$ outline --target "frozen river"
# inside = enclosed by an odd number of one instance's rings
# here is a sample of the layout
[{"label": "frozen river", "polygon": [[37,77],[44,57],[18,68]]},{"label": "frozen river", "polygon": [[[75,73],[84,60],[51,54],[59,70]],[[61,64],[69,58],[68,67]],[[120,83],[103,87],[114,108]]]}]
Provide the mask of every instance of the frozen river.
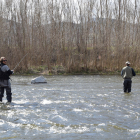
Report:
[{"label": "frozen river", "polygon": [[[11,110],[6,110],[0,109],[0,140],[68,140],[131,140],[140,139],[140,76],[136,76],[133,80],[132,87],[132,94],[124,94],[122,85],[123,81],[121,76],[101,76],[97,75],[95,76],[44,76],[47,80],[48,84],[31,84],[31,80],[35,77],[29,76],[12,76],[12,84],[13,102],[14,106],[11,106]],[[6,102],[6,98],[4,96],[4,102]]]}]

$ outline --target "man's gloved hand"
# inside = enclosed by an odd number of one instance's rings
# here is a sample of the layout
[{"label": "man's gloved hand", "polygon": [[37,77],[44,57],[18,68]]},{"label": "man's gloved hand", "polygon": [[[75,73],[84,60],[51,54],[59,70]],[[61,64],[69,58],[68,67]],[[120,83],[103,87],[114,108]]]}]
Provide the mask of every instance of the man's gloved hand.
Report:
[{"label": "man's gloved hand", "polygon": [[10,70],[12,71],[12,74],[14,74],[14,70]]}]

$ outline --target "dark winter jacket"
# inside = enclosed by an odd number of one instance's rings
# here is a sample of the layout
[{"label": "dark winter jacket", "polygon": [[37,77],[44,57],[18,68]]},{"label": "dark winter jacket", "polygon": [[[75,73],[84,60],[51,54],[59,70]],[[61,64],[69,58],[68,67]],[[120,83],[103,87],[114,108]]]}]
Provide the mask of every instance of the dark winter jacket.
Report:
[{"label": "dark winter jacket", "polygon": [[129,66],[127,66],[123,68],[121,72],[121,74],[124,80],[125,79],[132,79],[132,77],[136,75],[135,71],[133,70],[134,69]]}]

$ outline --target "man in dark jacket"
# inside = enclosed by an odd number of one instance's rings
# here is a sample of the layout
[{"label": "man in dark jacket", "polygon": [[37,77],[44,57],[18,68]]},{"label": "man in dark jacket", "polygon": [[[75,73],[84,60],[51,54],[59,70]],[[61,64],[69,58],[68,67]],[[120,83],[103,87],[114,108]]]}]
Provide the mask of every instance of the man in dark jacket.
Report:
[{"label": "man in dark jacket", "polygon": [[7,104],[10,104],[12,100],[11,85],[10,81],[10,77],[9,76],[15,72],[13,71],[11,71],[9,67],[6,65],[7,61],[5,57],[1,57],[0,60],[1,64],[0,69],[1,67],[0,82],[0,102],[2,102],[2,98],[4,97],[4,89],[6,89],[7,100]]},{"label": "man in dark jacket", "polygon": [[124,81],[123,85],[124,89],[124,93],[128,92],[129,94],[131,91],[132,80],[131,80],[133,76],[135,76],[136,75],[134,69],[130,67],[130,63],[128,60],[126,63],[126,67],[123,68],[121,72],[121,76],[123,77]]}]

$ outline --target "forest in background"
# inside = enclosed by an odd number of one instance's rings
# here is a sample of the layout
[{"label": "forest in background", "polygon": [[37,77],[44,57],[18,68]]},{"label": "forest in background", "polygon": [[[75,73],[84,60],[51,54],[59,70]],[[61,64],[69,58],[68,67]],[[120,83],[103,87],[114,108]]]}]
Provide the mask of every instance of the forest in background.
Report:
[{"label": "forest in background", "polygon": [[126,61],[130,61],[133,67],[136,71],[140,71],[140,61],[139,57],[140,51],[140,2],[136,0],[133,3],[129,0],[57,0],[17,0],[16,2],[13,0],[5,0],[4,2],[0,2],[0,56],[5,56],[8,60],[7,64],[12,70],[27,53],[27,55],[17,68],[15,71],[21,73],[31,73],[34,71],[39,72],[43,71],[44,74],[54,73],[52,74],[67,73],[79,73],[110,72],[120,71],[125,64]]}]

